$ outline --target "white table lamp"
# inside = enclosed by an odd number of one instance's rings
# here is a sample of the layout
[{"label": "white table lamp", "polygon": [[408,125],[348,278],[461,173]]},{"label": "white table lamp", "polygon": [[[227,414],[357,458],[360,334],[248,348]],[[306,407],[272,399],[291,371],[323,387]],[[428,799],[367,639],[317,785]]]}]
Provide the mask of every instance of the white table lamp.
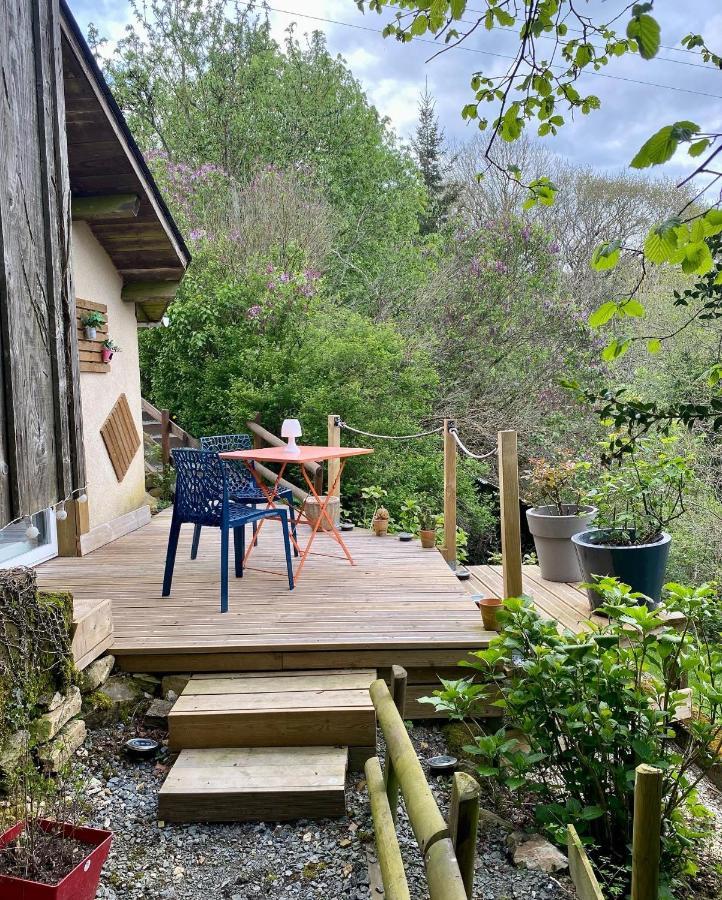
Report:
[{"label": "white table lamp", "polygon": [[299,419],[285,419],[282,425],[281,432],[281,436],[287,439],[287,452],[293,453],[298,452],[299,449],[296,443],[296,438],[302,435],[301,425]]}]

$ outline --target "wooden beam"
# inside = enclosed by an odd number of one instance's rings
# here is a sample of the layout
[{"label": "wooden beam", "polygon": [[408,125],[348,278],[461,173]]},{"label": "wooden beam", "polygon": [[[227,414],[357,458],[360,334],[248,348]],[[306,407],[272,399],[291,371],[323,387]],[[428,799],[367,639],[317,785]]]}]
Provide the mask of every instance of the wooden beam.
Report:
[{"label": "wooden beam", "polygon": [[634,796],[634,805],[631,900],[657,900],[659,888],[662,787],[663,774],[661,770],[646,764],[641,764],[636,769]]},{"label": "wooden beam", "polygon": [[180,285],[180,280],[168,281],[148,281],[127,283],[123,286],[121,294],[122,299],[129,302],[142,303],[154,300],[164,300],[169,301],[174,298]]},{"label": "wooden beam", "polygon": [[453,777],[449,817],[449,825],[452,842],[467,896],[471,900],[473,891],[479,811],[480,789],[479,783],[469,774],[457,771]]},{"label": "wooden beam", "polygon": [[583,846],[573,825],[567,825],[568,842],[567,846],[570,875],[576,889],[579,900],[604,900],[603,894]]},{"label": "wooden beam", "polygon": [[[393,822],[395,823],[397,819],[400,784],[390,754],[387,752],[385,763],[384,778],[389,805]],[[407,671],[402,667],[395,664],[392,668],[391,681],[391,692],[395,705],[403,721],[405,714],[407,679]]]},{"label": "wooden beam", "polygon": [[77,196],[72,196],[72,219],[88,221],[119,219],[123,220],[137,217],[140,206],[140,197],[136,194],[128,194]]},{"label": "wooden beam", "polygon": [[[327,493],[332,496],[336,496],[340,497],[341,489],[340,478],[332,491],[332,488],[339,474],[340,460],[328,460],[327,467]],[[336,415],[329,415],[327,428],[328,438],[327,443],[328,447],[341,447],[341,441],[340,417]]]},{"label": "wooden beam", "polygon": [[498,436],[498,459],[501,519],[501,531],[504,597],[517,597],[523,594],[519,493],[517,431],[499,431]]},{"label": "wooden beam", "polygon": [[457,510],[457,452],[456,443],[449,429],[455,423],[450,419],[444,419],[444,547],[443,554],[447,562],[453,567],[456,563],[457,549],[457,522],[456,518]]},{"label": "wooden beam", "polygon": [[365,772],[375,836],[376,851],[382,878],[385,900],[409,900],[410,896],[400,849],[395,829],[395,823],[387,800],[379,761],[377,757],[373,757],[365,763]]}]

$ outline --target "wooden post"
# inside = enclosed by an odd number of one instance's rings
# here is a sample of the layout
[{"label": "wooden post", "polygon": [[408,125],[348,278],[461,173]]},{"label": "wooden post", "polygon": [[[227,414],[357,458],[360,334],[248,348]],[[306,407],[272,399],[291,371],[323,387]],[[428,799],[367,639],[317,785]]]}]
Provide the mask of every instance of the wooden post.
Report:
[{"label": "wooden post", "polygon": [[372,757],[365,762],[365,771],[375,835],[376,849],[386,900],[409,900],[410,896],[394,822],[384,789],[384,784],[378,757]]},{"label": "wooden post", "polygon": [[170,465],[170,417],[169,410],[165,409],[161,409],[161,436],[162,462],[164,466]]},{"label": "wooden post", "polygon": [[[400,785],[389,753],[387,751],[385,764],[384,777],[389,805],[393,822],[397,821],[399,791]],[[392,698],[402,720],[404,720],[407,682],[407,671],[400,666],[392,665],[391,690]]]},{"label": "wooden post", "polygon": [[[328,416],[328,447],[341,447],[341,442],[340,416],[334,414]],[[340,496],[341,490],[340,480],[334,490],[331,489],[339,471],[340,464],[340,460],[328,460],[328,468],[327,483],[329,496]]]},{"label": "wooden post", "polygon": [[455,568],[457,549],[457,522],[456,518],[457,510],[457,483],[456,479],[457,457],[457,449],[455,440],[449,429],[455,422],[451,419],[444,419],[444,557],[451,566]]},{"label": "wooden post", "polygon": [[[260,434],[255,431],[254,430],[252,439],[253,443],[253,449],[260,449],[265,446],[265,442]],[[261,422],[261,416],[260,412],[257,412],[254,417],[253,421],[260,426]]]},{"label": "wooden post", "polygon": [[504,597],[517,597],[523,594],[522,579],[522,568],[518,465],[517,436],[516,431],[499,431],[498,436],[498,462],[500,497],[502,556]]},{"label": "wooden post", "polygon": [[480,789],[479,784],[472,776],[458,771],[453,778],[449,817],[450,836],[463,881],[467,897],[471,900],[473,893],[474,871],[475,867],[477,835],[479,819],[479,807]]},{"label": "wooden post", "polygon": [[658,900],[660,859],[661,809],[663,771],[646,764],[640,764],[636,769],[634,802],[632,869],[632,883],[631,896],[632,900]]}]

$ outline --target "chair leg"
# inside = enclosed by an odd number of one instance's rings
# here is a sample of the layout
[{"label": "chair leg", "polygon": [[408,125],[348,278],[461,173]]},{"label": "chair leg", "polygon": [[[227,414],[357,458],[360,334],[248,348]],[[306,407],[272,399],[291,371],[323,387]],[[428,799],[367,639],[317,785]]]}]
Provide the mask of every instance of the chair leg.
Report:
[{"label": "chair leg", "polygon": [[281,517],[281,521],[285,550],[289,587],[290,591],[294,589],[294,579],[289,534],[289,529],[286,515]]},{"label": "chair leg", "polygon": [[298,557],[299,555],[297,534],[295,510],[292,497],[288,500],[291,528],[291,532],[294,538],[293,551],[294,556]]},{"label": "chair leg", "polygon": [[225,614],[228,610],[228,577],[229,555],[229,530],[227,526],[221,526],[221,612]]},{"label": "chair leg", "polygon": [[243,558],[245,554],[245,526],[238,526],[233,529],[234,533],[234,548],[235,574],[236,578],[243,577]]},{"label": "chair leg", "polygon": [[192,541],[191,554],[190,559],[194,561],[197,557],[202,525],[196,524],[194,526],[194,531]]},{"label": "chair leg", "polygon": [[162,596],[166,597],[170,595],[173,574],[177,548],[180,533],[181,521],[173,515],[170,529],[168,543],[162,592]]}]

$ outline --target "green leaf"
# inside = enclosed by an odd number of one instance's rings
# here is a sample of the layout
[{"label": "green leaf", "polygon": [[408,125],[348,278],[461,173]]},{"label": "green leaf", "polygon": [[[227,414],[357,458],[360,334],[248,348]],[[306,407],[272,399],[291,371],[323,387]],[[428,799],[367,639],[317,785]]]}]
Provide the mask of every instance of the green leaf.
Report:
[{"label": "green leaf", "polygon": [[687,274],[703,274],[711,270],[714,264],[713,258],[710,249],[703,240],[702,242],[688,244],[684,249],[684,257],[682,260],[682,270]]},{"label": "green leaf", "polygon": [[647,348],[648,352],[652,354],[656,354],[660,352],[662,348],[662,342],[658,339],[654,338],[647,341]]},{"label": "green leaf", "polygon": [[710,139],[702,139],[691,144],[688,150],[689,155],[692,157],[698,157],[709,147],[710,143]]},{"label": "green leaf", "polygon": [[610,301],[603,304],[594,312],[590,316],[588,320],[589,326],[594,329],[598,328],[610,321],[617,314],[617,304]]},{"label": "green leaf", "polygon": [[674,155],[680,140],[689,140],[692,134],[699,132],[699,126],[692,122],[686,121],[681,121],[671,125],[665,126],[646,141],[635,156],[630,164],[634,168],[643,168],[667,162]]},{"label": "green leaf", "polygon": [[602,360],[609,362],[616,360],[625,354],[628,350],[630,346],[630,340],[621,341],[614,339],[604,349],[601,354]]},{"label": "green leaf", "polygon": [[428,19],[426,15],[421,12],[414,20],[411,25],[410,31],[412,35],[417,36],[425,34],[428,29]]},{"label": "green leaf", "polygon": [[625,303],[621,304],[620,309],[623,315],[630,317],[643,317],[645,314],[644,306],[636,299],[628,299]]},{"label": "green leaf", "polygon": [[627,37],[637,42],[640,54],[645,59],[652,59],[658,52],[661,41],[661,33],[659,23],[650,15],[643,13],[630,20],[627,27]]},{"label": "green leaf", "polygon": [[591,267],[597,271],[604,271],[613,268],[619,260],[621,249],[621,243],[618,239],[602,244],[594,251],[591,262]]}]

